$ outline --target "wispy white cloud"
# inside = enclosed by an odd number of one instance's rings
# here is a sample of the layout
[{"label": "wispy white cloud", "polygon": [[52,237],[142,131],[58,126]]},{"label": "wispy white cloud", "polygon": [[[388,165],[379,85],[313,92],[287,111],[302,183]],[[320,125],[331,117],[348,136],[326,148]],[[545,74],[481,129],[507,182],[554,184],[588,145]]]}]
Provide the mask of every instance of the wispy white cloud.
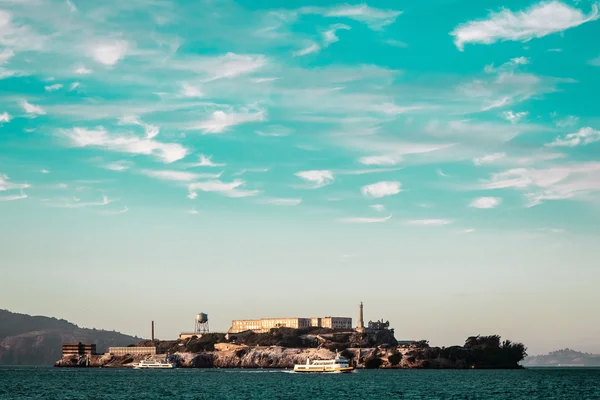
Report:
[{"label": "wispy white cloud", "polygon": [[31,185],[30,184],[20,183],[16,183],[10,182],[10,178],[6,175],[0,174],[0,191],[4,191],[18,189],[25,189],[31,187]]},{"label": "wispy white cloud", "polygon": [[6,64],[14,55],[15,54],[13,50],[8,48],[5,48],[0,51],[0,65]]},{"label": "wispy white cloud", "polygon": [[408,46],[408,44],[404,42],[398,40],[392,39],[388,39],[384,41],[387,44],[394,47],[403,48],[407,48]]},{"label": "wispy white cloud", "polygon": [[485,209],[489,209],[497,207],[502,201],[503,200],[497,197],[480,197],[475,199],[471,202],[469,206],[475,208]]},{"label": "wispy white cloud", "polygon": [[222,173],[214,174],[201,174],[183,171],[169,170],[146,170],[139,171],[145,175],[151,177],[163,180],[178,181],[192,181],[200,179],[219,179]]},{"label": "wispy white cloud", "polygon": [[541,204],[544,200],[554,200],[571,199],[600,191],[600,163],[594,162],[578,163],[541,169],[525,168],[516,168],[491,175],[491,179],[481,185],[481,189],[504,189],[511,188],[524,191],[530,207]]},{"label": "wispy white cloud", "polygon": [[6,123],[10,122],[11,118],[11,117],[7,112],[3,112],[5,113],[0,114],[0,123],[6,122],[4,123]]},{"label": "wispy white cloud", "polygon": [[361,192],[364,196],[368,197],[379,198],[400,193],[401,191],[401,183],[397,181],[382,181],[372,184],[366,185],[362,187]]},{"label": "wispy white cloud", "polygon": [[64,87],[63,86],[63,85],[58,83],[56,84],[49,85],[44,87],[45,91],[46,91],[50,92],[59,90]]},{"label": "wispy white cloud", "polygon": [[114,41],[109,41],[92,46],[91,51],[91,55],[94,60],[106,66],[115,66],[119,61],[125,57],[131,46],[127,41],[121,40],[116,40]]},{"label": "wispy white cloud", "polygon": [[117,161],[108,164],[103,167],[106,168],[106,169],[119,172],[124,171],[130,168],[132,164],[131,162],[127,161]]},{"label": "wispy white cloud", "polygon": [[488,111],[496,108],[500,108],[505,106],[511,103],[511,97],[509,96],[504,96],[499,99],[495,100],[493,100],[484,105],[481,109],[481,111]]},{"label": "wispy white cloud", "polygon": [[458,232],[459,233],[463,234],[467,234],[475,232],[475,229],[473,228],[465,228],[467,229],[463,229]]},{"label": "wispy white cloud", "polygon": [[545,145],[545,146],[550,147],[572,147],[583,146],[592,143],[600,141],[600,130],[595,130],[590,127],[586,127],[579,129],[579,131],[565,135],[563,138],[558,137],[552,142]]},{"label": "wispy white cloud", "polygon": [[595,66],[600,66],[600,56],[597,57],[589,61],[589,64]]},{"label": "wispy white cloud", "polygon": [[448,175],[442,171],[442,170],[438,168],[437,170],[436,168],[436,172],[439,176],[444,177],[449,177],[449,175]]},{"label": "wispy white cloud", "polygon": [[193,215],[197,215],[198,213],[198,212],[195,208],[191,208],[193,209],[186,211],[190,214]]},{"label": "wispy white cloud", "polygon": [[337,6],[324,10],[323,15],[327,17],[345,17],[365,24],[373,30],[380,30],[395,22],[398,16],[402,15],[402,11],[377,9],[364,4],[352,5],[346,5]]},{"label": "wispy white cloud", "polygon": [[339,222],[348,223],[368,224],[369,223],[382,223],[388,221],[393,216],[390,214],[389,216],[385,217],[356,217],[342,218],[338,220]]},{"label": "wispy white cloud", "polygon": [[177,143],[165,143],[146,138],[141,138],[133,136],[117,135],[112,135],[101,126],[94,129],[90,129],[79,127],[59,131],[63,136],[69,139],[72,145],[78,147],[99,147],[118,152],[138,154],[153,155],[159,158],[166,163],[170,163],[182,159],[188,154],[188,149]]},{"label": "wispy white cloud", "polygon": [[26,113],[33,117],[40,115],[44,115],[46,114],[45,110],[41,107],[36,105],[34,105],[25,100],[21,101],[21,106]]},{"label": "wispy white cloud", "polygon": [[141,126],[145,129],[146,138],[151,139],[155,137],[159,134],[160,130],[158,126],[151,124],[144,123],[140,121],[139,117],[133,115],[129,115],[123,117],[119,119],[119,125],[134,125]]},{"label": "wispy white cloud", "polygon": [[368,206],[376,211],[380,212],[385,211],[385,206],[381,204],[376,204]]},{"label": "wispy white cloud", "polygon": [[74,4],[71,0],[66,0],[66,3],[69,8],[71,12],[76,12],[77,10],[76,6]]},{"label": "wispy white cloud", "polygon": [[246,190],[241,188],[246,182],[242,180],[235,180],[229,183],[216,180],[210,180],[212,181],[197,182],[189,184],[188,189],[190,193],[194,193],[198,191],[211,192],[216,192],[225,196],[237,198],[238,197],[243,197],[256,196],[262,192],[258,190]]},{"label": "wispy white cloud", "polygon": [[298,205],[302,202],[302,198],[272,198],[266,200],[267,203],[280,206],[294,206]]},{"label": "wispy white cloud", "polygon": [[575,126],[578,122],[579,118],[576,116],[569,115],[556,121],[555,123],[557,127],[562,128],[571,127]]},{"label": "wispy white cloud", "polygon": [[269,168],[246,168],[234,173],[233,172],[233,176],[241,176],[247,173],[264,173],[269,171]]},{"label": "wispy white cloud", "polygon": [[80,86],[80,82],[75,82],[71,83],[69,87],[69,91],[72,91],[76,89]]},{"label": "wispy white cloud", "polygon": [[331,184],[334,180],[334,176],[332,171],[328,170],[311,170],[307,171],[301,171],[296,173],[295,176],[313,184],[312,188],[319,188]]},{"label": "wispy white cloud", "polygon": [[528,114],[528,112],[519,112],[515,113],[511,111],[505,111],[507,112],[503,112],[502,116],[507,120],[514,124],[518,123],[521,119],[525,118]]},{"label": "wispy white cloud", "polygon": [[93,71],[90,69],[89,69],[82,65],[76,67],[75,68],[74,72],[77,74],[82,75],[87,75],[92,73]]},{"label": "wispy white cloud", "polygon": [[50,172],[50,171],[46,169],[42,169],[41,171],[40,169],[40,173],[45,174],[49,174]]},{"label": "wispy white cloud", "polygon": [[453,222],[451,220],[443,219],[420,219],[418,220],[411,220],[405,221],[405,224],[409,225],[428,226],[438,226],[447,225]]},{"label": "wispy white cloud", "polygon": [[50,204],[56,207],[67,208],[76,208],[95,207],[99,207],[104,206],[113,202],[113,200],[110,200],[107,196],[103,196],[101,201],[82,202],[77,198],[73,198],[73,201],[70,201],[62,203]]},{"label": "wispy white cloud", "polygon": [[266,130],[256,131],[256,134],[260,136],[269,137],[281,137],[290,135],[291,131],[291,129],[283,126],[273,125],[275,126],[271,126]]},{"label": "wispy white cloud", "polygon": [[513,58],[496,68],[493,63],[485,66],[484,68],[484,72],[489,73],[509,72],[513,72],[521,65],[525,65],[530,64],[530,59],[526,57],[522,56],[521,57]]},{"label": "wispy white cloud", "polygon": [[233,78],[254,73],[269,64],[266,57],[262,55],[252,55],[236,54],[231,52],[218,56],[203,56],[187,57],[180,60],[171,62],[169,67],[175,70],[181,70],[193,72],[203,77],[203,82],[209,82],[221,79]]},{"label": "wispy white cloud", "polygon": [[454,42],[458,49],[462,51],[465,44],[492,44],[499,41],[524,41],[541,37],[575,27],[598,18],[598,6],[593,3],[591,13],[587,16],[580,10],[555,0],[553,1],[543,1],[533,5],[524,11],[514,12],[507,9],[490,13],[487,19],[472,21],[460,25],[450,33],[454,38]]},{"label": "wispy white cloud", "polygon": [[476,165],[480,165],[491,164],[506,157],[508,155],[507,154],[503,152],[499,152],[497,153],[493,153],[485,155],[481,157],[478,157],[473,159],[473,163]]},{"label": "wispy white cloud", "polygon": [[14,201],[24,199],[28,197],[27,195],[22,192],[21,193],[20,195],[14,195],[0,196],[0,201]]},{"label": "wispy white cloud", "polygon": [[190,164],[190,167],[222,167],[226,165],[225,163],[214,163],[212,160],[212,156],[207,156],[203,154],[199,154],[199,161],[196,163]]},{"label": "wispy white cloud", "polygon": [[204,94],[201,90],[201,89],[188,83],[182,83],[181,86],[181,96],[189,98],[197,98],[202,97],[205,95]]},{"label": "wispy white cloud", "polygon": [[319,44],[313,42],[309,45],[303,48],[292,53],[293,55],[298,57],[303,56],[310,54],[315,53],[320,51],[321,47]]},{"label": "wispy white cloud", "polygon": [[361,175],[377,173],[381,173],[398,171],[402,169],[403,168],[372,168],[368,169],[346,170],[341,170],[336,172],[336,174],[343,175]]},{"label": "wispy white cloud", "polygon": [[336,33],[339,30],[348,30],[352,29],[347,25],[343,24],[335,24],[329,27],[331,28],[323,33],[323,43],[324,47],[326,47],[340,40]]},{"label": "wispy white cloud", "polygon": [[218,134],[222,133],[231,127],[236,125],[253,122],[264,121],[266,118],[266,114],[265,110],[256,108],[252,109],[249,108],[243,109],[238,112],[230,111],[226,112],[221,110],[214,111],[207,120],[192,124],[189,129],[192,130],[201,130],[206,134]]},{"label": "wispy white cloud", "polygon": [[362,164],[367,165],[371,165],[386,166],[395,165],[402,160],[402,155],[380,155],[378,156],[367,156],[361,157],[358,161]]},{"label": "wispy white cloud", "polygon": [[444,149],[448,149],[456,144],[448,144],[424,143],[415,143],[404,141],[398,141],[373,137],[352,137],[345,140],[343,145],[364,153],[380,153],[378,154],[373,154],[359,158],[359,162],[366,165],[377,165],[386,166],[395,165],[401,161],[408,161],[408,159],[427,154],[430,159],[431,157],[429,153],[437,152]]},{"label": "wispy white cloud", "polygon": [[95,211],[98,213],[104,215],[118,215],[126,213],[130,210],[127,206],[124,206],[123,208],[115,210],[101,210]]}]

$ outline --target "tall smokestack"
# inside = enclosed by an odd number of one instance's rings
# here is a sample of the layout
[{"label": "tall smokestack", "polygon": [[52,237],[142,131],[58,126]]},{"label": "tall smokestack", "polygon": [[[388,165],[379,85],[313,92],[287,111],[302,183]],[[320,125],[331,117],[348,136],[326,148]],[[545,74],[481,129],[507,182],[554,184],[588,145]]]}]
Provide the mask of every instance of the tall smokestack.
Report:
[{"label": "tall smokestack", "polygon": [[155,339],[154,334],[154,321],[152,321],[151,326],[151,339],[153,343]]},{"label": "tall smokestack", "polygon": [[357,328],[360,330],[363,330],[364,328],[363,309],[363,305],[362,301],[359,305],[359,309],[358,322]]}]

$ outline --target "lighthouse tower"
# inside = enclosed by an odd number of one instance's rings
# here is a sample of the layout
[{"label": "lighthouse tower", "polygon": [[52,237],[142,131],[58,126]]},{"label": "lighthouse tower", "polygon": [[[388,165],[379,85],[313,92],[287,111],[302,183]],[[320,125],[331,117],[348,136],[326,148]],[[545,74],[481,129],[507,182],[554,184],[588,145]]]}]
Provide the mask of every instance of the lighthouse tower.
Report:
[{"label": "lighthouse tower", "polygon": [[361,332],[364,331],[364,326],[363,309],[363,305],[362,301],[359,305],[358,323],[357,327],[357,331]]}]

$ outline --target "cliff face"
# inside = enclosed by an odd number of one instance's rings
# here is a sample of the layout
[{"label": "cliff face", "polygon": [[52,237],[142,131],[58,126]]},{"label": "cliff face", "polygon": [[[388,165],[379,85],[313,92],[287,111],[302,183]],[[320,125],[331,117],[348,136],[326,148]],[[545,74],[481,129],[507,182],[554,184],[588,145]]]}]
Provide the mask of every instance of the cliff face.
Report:
[{"label": "cliff face", "polygon": [[[166,354],[169,360],[184,368],[292,368],[296,364],[304,364],[308,358],[313,360],[334,358],[337,350],[356,367],[369,369],[388,368],[516,368],[525,355],[525,348],[522,344],[509,341],[500,342],[500,336],[473,336],[468,338],[464,346],[455,346],[446,348],[430,347],[427,341],[414,342],[408,345],[398,345],[392,331],[387,330],[373,331],[361,333],[353,331],[340,331],[321,329],[308,331],[285,328],[278,328],[262,334],[248,332],[226,338],[224,334],[208,334],[183,340],[158,342],[154,344],[160,354]],[[54,365],[62,367],[80,366],[123,367],[131,366],[145,357],[116,357],[105,355],[61,359]],[[138,346],[147,346],[152,344],[142,341]]]},{"label": "cliff face", "polygon": [[38,316],[32,316],[14,313],[4,310],[0,310],[0,365],[52,365],[61,355],[61,345],[65,343],[75,343],[80,341],[84,343],[95,343],[99,351],[105,352],[109,346],[124,346],[139,342],[140,338],[126,335],[120,333],[101,330],[81,328],[67,321],[53,318]]},{"label": "cliff face", "polygon": [[[305,364],[307,359],[330,359],[336,356],[335,352],[324,348],[286,348],[278,346],[263,347],[259,346],[251,347],[243,345],[237,345],[221,343],[215,345],[215,350],[196,353],[184,352],[179,352],[168,355],[169,360],[175,362],[179,368],[263,368],[292,369],[295,364]],[[351,364],[361,369],[420,368],[458,369],[471,368],[478,368],[477,364],[471,364],[468,359],[446,357],[427,358],[425,353],[411,346],[355,348],[346,349],[341,353],[350,360]],[[124,356],[118,357],[107,355],[102,356],[87,356],[64,358],[58,361],[54,366],[61,367],[131,367],[145,356]],[[498,368],[519,368],[516,363],[512,365],[505,364],[494,366]],[[481,367],[494,367],[484,363]]]}]

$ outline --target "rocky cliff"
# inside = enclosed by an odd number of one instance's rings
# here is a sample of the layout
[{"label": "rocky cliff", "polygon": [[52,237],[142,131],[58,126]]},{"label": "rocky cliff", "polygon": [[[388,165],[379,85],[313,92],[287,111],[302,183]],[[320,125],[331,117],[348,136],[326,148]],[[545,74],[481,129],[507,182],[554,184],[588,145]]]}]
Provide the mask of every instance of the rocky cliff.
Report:
[{"label": "rocky cliff", "polygon": [[[306,344],[316,344],[316,347],[286,347],[279,345],[249,345],[245,343],[213,343],[205,337],[205,342],[201,343],[201,337],[183,341],[160,342],[158,348],[167,349],[165,356],[180,367],[187,368],[292,368],[296,364],[303,364],[308,359],[331,359],[337,350],[358,368],[372,369],[383,368],[449,368],[453,369],[472,368],[520,368],[518,362],[522,360],[524,351],[520,344],[514,345],[507,341],[496,346],[495,336],[489,337],[473,337],[468,339],[464,346],[457,346],[446,348],[430,347],[425,340],[407,345],[381,344],[371,347],[357,347],[347,346],[348,342],[332,342],[327,339],[338,332],[316,333],[325,343],[314,342],[310,337],[314,335],[297,334],[298,339]],[[129,357],[115,357],[110,355],[96,356],[66,357],[54,364],[59,367],[128,367],[144,358],[143,356]],[[368,335],[347,332],[349,341],[371,340]],[[289,330],[282,336],[280,332],[270,332],[270,341],[277,337],[285,341],[292,340],[284,336],[293,336]],[[186,348],[194,348],[200,351],[186,351]],[[248,340],[238,337],[238,341]]]}]

